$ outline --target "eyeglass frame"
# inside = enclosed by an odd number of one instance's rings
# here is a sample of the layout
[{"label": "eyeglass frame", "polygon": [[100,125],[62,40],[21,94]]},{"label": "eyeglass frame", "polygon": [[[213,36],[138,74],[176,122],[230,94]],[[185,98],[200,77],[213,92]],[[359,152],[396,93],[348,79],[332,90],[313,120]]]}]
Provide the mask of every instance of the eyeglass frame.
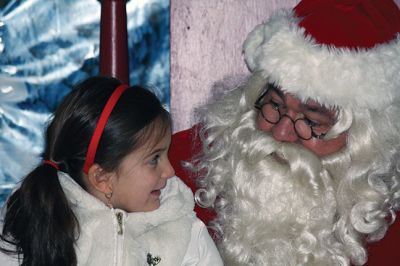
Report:
[{"label": "eyeglass frame", "polygon": [[[298,137],[303,140],[309,140],[313,138],[319,139],[320,140],[324,138],[327,133],[323,133],[319,135],[316,134],[312,125],[310,125],[310,120],[306,118],[298,118],[294,120],[289,116],[286,114],[282,115],[280,111],[278,106],[274,106],[271,102],[261,104],[261,102],[270,89],[275,89],[275,88],[272,84],[268,84],[268,88],[258,97],[253,107],[259,111],[260,111],[261,115],[265,121],[274,125],[278,124],[281,121],[282,117],[287,117],[292,122],[293,126],[294,129]],[[264,115],[262,110],[265,105],[268,105],[266,104],[270,104],[274,110],[275,109],[278,113],[280,118],[276,122],[272,122],[267,119]],[[297,130],[296,127],[296,123],[301,120],[303,120],[307,126],[309,126],[311,130],[311,136],[307,139],[301,136]]]}]

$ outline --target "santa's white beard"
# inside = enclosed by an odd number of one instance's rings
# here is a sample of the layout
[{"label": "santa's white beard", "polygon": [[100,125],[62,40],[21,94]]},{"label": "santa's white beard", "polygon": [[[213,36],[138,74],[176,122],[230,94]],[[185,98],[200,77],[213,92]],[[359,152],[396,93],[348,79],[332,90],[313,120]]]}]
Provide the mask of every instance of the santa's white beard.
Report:
[{"label": "santa's white beard", "polygon": [[241,131],[237,139],[246,141],[232,144],[229,157],[220,160],[221,165],[213,166],[224,170],[225,174],[230,176],[225,186],[221,201],[223,208],[218,209],[218,222],[223,232],[223,236],[220,247],[228,265],[345,265],[349,263],[342,244],[337,241],[334,235],[334,230],[336,207],[335,190],[328,172],[323,167],[319,158],[301,146],[296,144],[276,142],[273,138],[264,133],[249,128]]},{"label": "santa's white beard", "polygon": [[[353,106],[340,111],[337,122],[328,134],[336,135],[346,131],[348,135],[346,147],[337,153],[320,159],[301,145],[277,142],[268,134],[257,130],[255,124],[257,113],[253,104],[267,81],[256,73],[244,85],[229,93],[220,101],[207,106],[200,117],[202,126],[200,134],[203,144],[203,153],[187,166],[199,176],[195,202],[203,206],[214,208],[218,215],[214,225],[222,237],[218,242],[226,265],[350,265],[364,265],[368,258],[366,242],[379,241],[384,236],[389,225],[388,218],[395,219],[395,211],[400,210],[400,169],[398,145],[400,141],[399,126],[399,102],[382,111],[363,109]],[[277,154],[285,160],[284,164],[277,161],[273,154]]]}]

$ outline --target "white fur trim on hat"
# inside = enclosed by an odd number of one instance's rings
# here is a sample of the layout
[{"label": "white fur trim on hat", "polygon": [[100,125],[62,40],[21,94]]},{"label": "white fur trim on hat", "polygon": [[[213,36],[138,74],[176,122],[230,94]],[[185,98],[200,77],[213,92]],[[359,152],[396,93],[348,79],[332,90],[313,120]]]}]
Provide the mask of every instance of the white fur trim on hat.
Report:
[{"label": "white fur trim on hat", "polygon": [[363,107],[377,109],[381,109],[388,105],[396,98],[400,96],[400,36],[389,43],[381,44],[369,49],[350,49],[318,44],[310,37],[304,35],[304,29],[298,26],[299,19],[290,11],[281,10],[271,17],[269,21],[256,27],[248,36],[243,46],[246,63],[251,71],[260,71],[269,81],[281,87],[283,91],[293,94],[303,100],[311,98],[325,105],[358,108]]}]

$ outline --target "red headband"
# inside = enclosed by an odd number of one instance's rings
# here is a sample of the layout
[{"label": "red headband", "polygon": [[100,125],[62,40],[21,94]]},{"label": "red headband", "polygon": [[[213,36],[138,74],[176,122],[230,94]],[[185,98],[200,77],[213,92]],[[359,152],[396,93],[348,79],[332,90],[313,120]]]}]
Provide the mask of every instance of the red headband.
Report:
[{"label": "red headband", "polygon": [[93,165],[95,157],[99,142],[106,124],[109,117],[112,111],[118,100],[122,94],[129,86],[126,84],[122,84],[117,87],[108,100],[102,112],[98,121],[90,142],[87,153],[85,162],[83,168],[84,173],[88,175],[89,168]]},{"label": "red headband", "polygon": [[41,163],[49,165],[56,169],[57,171],[60,170],[59,165],[53,161],[51,160],[43,160],[43,162]]}]

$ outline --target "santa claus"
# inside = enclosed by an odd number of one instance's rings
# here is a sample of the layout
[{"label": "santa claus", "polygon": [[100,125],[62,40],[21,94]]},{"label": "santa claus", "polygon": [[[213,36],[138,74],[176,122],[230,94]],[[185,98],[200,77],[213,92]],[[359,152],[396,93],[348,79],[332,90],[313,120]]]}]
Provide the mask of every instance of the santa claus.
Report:
[{"label": "santa claus", "polygon": [[[393,0],[303,0],[292,10],[280,10],[249,34],[244,44],[244,56],[251,73],[247,80],[215,102],[202,109],[199,127],[174,135],[171,158],[176,165],[178,174],[188,174],[181,167],[180,159],[191,159],[186,167],[197,174],[196,198],[200,206],[213,209],[217,216],[209,223],[218,233],[217,242],[227,265],[364,265],[368,260],[369,252],[367,243],[379,241],[384,238],[390,225],[395,221],[400,202],[400,12]],[[190,142],[198,136],[201,141],[201,152],[196,157],[182,150],[182,140]]]}]

